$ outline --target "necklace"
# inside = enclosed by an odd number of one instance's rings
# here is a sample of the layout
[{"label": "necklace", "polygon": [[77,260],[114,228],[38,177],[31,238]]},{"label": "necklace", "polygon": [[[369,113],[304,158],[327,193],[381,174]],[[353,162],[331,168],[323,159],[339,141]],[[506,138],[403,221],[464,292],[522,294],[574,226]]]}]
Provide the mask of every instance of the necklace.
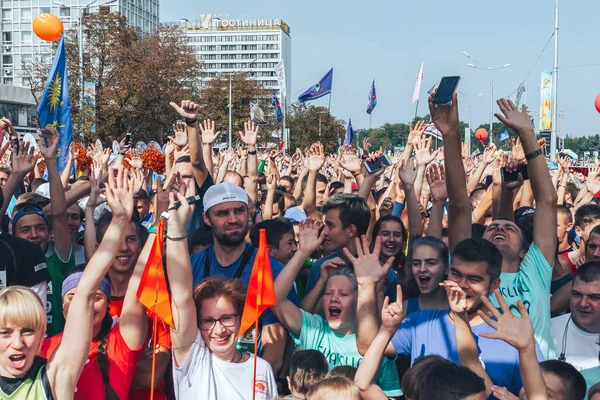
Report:
[{"label": "necklace", "polygon": [[238,350],[239,354],[240,352],[239,358],[233,363],[239,363],[242,358],[243,358],[243,354],[242,352]]}]

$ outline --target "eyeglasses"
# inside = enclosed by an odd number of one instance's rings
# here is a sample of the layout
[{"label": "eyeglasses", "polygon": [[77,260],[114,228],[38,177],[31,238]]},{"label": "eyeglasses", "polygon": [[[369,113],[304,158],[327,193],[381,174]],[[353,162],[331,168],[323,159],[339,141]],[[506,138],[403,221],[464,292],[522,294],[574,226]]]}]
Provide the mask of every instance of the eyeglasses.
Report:
[{"label": "eyeglasses", "polygon": [[216,326],[216,322],[218,322],[224,327],[230,327],[236,324],[238,314],[231,314],[229,315],[224,315],[218,319],[214,319],[210,318],[200,320],[199,326],[201,330],[211,330]]}]

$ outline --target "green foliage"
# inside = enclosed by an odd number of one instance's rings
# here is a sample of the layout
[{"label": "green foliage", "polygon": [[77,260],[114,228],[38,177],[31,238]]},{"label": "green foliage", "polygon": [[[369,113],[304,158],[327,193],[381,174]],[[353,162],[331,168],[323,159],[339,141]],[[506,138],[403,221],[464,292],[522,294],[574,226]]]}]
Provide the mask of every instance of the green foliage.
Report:
[{"label": "green foliage", "polygon": [[304,103],[294,103],[288,108],[287,125],[290,130],[290,151],[293,152],[297,148],[306,149],[313,143],[319,141],[323,144],[325,153],[327,154],[336,152],[338,147],[342,143],[346,130],[344,121],[337,119],[330,114],[326,107],[318,107]]}]

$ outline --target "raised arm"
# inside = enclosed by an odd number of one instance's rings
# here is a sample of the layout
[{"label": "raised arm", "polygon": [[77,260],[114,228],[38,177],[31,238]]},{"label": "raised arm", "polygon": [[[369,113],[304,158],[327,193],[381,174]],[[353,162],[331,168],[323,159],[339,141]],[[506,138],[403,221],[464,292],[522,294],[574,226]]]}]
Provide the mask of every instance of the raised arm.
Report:
[{"label": "raised arm", "polygon": [[113,217],[102,242],[87,265],[84,271],[70,305],[61,343],[48,362],[47,368],[48,378],[57,398],[73,398],[73,387],[69,385],[76,382],[81,372],[88,354],[93,332],[94,306],[97,291],[101,281],[106,274],[118,252],[125,226],[130,221],[133,211],[133,196],[127,182],[126,174],[121,166],[115,179],[113,172],[109,170],[109,183],[106,193],[108,203],[113,212]]},{"label": "raised arm", "polygon": [[270,174],[267,179],[267,192],[263,212],[263,219],[268,220],[273,218],[273,204],[275,192],[277,181],[275,174]]},{"label": "raised arm", "polygon": [[405,194],[405,202],[409,223],[409,232],[411,238],[418,238],[422,236],[423,230],[422,220],[417,198],[414,189],[414,185],[418,172],[417,161],[413,158],[406,162],[401,159],[398,174],[401,181],[402,188]]},{"label": "raised arm", "polygon": [[497,102],[503,114],[494,114],[500,121],[517,132],[521,141],[526,156],[530,181],[536,203],[536,211],[534,215],[534,225],[533,232],[534,242],[546,259],[549,264],[553,266],[557,245],[555,236],[547,233],[556,230],[557,218],[557,195],[552,183],[546,162],[536,138],[526,107],[525,105],[520,112],[510,100],[501,99]]},{"label": "raised arm", "polygon": [[444,141],[444,156],[449,202],[448,220],[449,242],[449,248],[451,253],[458,242],[471,237],[471,203],[467,195],[466,178],[462,157],[461,138],[459,128],[458,106],[457,93],[453,94],[451,106],[443,105],[433,105],[433,99],[436,93],[432,93],[428,101],[433,123],[442,134]]},{"label": "raised arm", "polygon": [[324,236],[319,237],[318,231],[322,224],[319,220],[314,220],[309,218],[300,224],[299,242],[299,248],[291,259],[277,277],[274,283],[275,294],[277,301],[277,305],[273,306],[272,310],[278,319],[288,331],[297,337],[300,333],[302,325],[302,318],[300,310],[297,306],[287,299],[288,294],[293,285],[297,275],[306,260],[318,247],[324,241]]},{"label": "raised arm", "polygon": [[[166,253],[167,271],[172,296],[171,301],[173,318],[175,327],[171,330],[172,347],[175,366],[179,367],[183,364],[196,338],[198,332],[196,307],[194,302],[192,285],[193,279],[190,259],[187,255],[189,254],[187,240],[169,240],[168,237],[186,237],[186,225],[193,213],[193,206],[189,205],[183,194],[172,192],[169,195],[170,205],[169,203],[170,215],[167,225],[167,240]],[[172,209],[176,200],[182,204],[178,209]],[[183,184],[184,194],[187,188]]]},{"label": "raised arm", "polygon": [[495,159],[496,149],[496,145],[492,144],[485,149],[480,163],[475,171],[469,178],[467,189],[469,194],[475,189],[481,180],[483,174],[485,170]]},{"label": "raised arm", "polygon": [[255,202],[258,200],[258,163],[256,143],[259,130],[259,126],[254,124],[254,122],[249,120],[250,121],[244,123],[244,132],[239,131],[240,139],[246,144],[248,153],[247,164],[247,173],[253,183],[250,188],[245,188],[252,201]]},{"label": "raised arm", "polygon": [[50,195],[52,200],[51,205],[52,229],[54,237],[54,242],[55,250],[60,259],[65,261],[69,260],[72,248],[71,237],[68,226],[67,207],[65,193],[61,181],[56,158],[60,136],[57,130],[53,129],[43,129],[42,134],[38,142],[40,151],[46,162],[50,191]]},{"label": "raised arm", "polygon": [[98,163],[95,160],[89,178],[91,189],[90,195],[86,204],[85,213],[84,247],[86,259],[89,262],[96,250],[97,241],[95,221],[94,218],[94,211],[97,206],[105,201],[100,195],[104,190],[100,188],[102,170],[99,167]]},{"label": "raised arm", "polygon": [[308,160],[309,172],[302,204],[302,208],[306,214],[308,216],[312,218],[319,218],[320,216],[317,210],[316,201],[316,189],[317,175],[325,162],[325,158],[323,150],[323,146],[319,143],[313,145],[309,156],[307,154]]},{"label": "raised arm", "polygon": [[[539,366],[535,348],[535,343],[533,326],[526,309],[522,301],[518,300],[517,307],[521,317],[513,315],[508,305],[497,289],[493,292],[501,308],[501,312],[493,306],[486,296],[482,296],[482,300],[489,314],[481,310],[478,311],[479,316],[490,326],[497,330],[492,333],[480,333],[480,336],[485,338],[502,340],[518,350],[520,371],[525,391],[529,400],[547,400],[547,388]],[[496,389],[492,389],[492,393],[496,395]]]},{"label": "raised arm", "polygon": [[401,287],[397,284],[397,297],[396,302],[389,304],[389,298],[386,296],[383,303],[382,313],[382,324],[377,334],[368,349],[356,372],[354,382],[357,387],[360,391],[363,400],[388,400],[388,396],[384,393],[380,387],[373,383],[375,377],[379,369],[384,354],[389,344],[392,337],[397,330],[404,316]]},{"label": "raised arm", "polygon": [[71,171],[78,154],[78,152],[75,148],[73,141],[69,148],[69,155],[67,159],[67,163],[61,173],[61,181],[63,188],[66,188],[69,182],[69,179],[71,175]]},{"label": "raised arm", "polygon": [[[377,283],[381,280],[385,279],[388,270],[393,263],[394,257],[390,257],[383,266],[379,260],[381,244],[381,238],[377,236],[372,254],[368,242],[364,235],[360,239],[356,238],[356,245],[358,257],[354,257],[345,247],[343,252],[353,265],[358,285],[357,313],[356,317],[357,325],[357,346],[360,354],[364,355],[373,341],[381,325],[379,319],[376,298]],[[385,354],[388,356],[395,356],[395,350],[390,343],[386,348]]]},{"label": "raised arm", "polygon": [[[2,205],[0,208],[0,222],[3,219],[10,203],[10,200],[17,191],[18,187],[22,184],[25,177],[36,165],[37,158],[34,154],[34,147],[30,147],[28,142],[21,142],[21,143],[12,148],[12,171],[8,178],[6,183],[2,189],[4,200]],[[0,149],[0,157],[5,153],[8,147],[6,145]]]},{"label": "raised arm", "polygon": [[432,210],[426,235],[436,237],[441,240],[443,227],[442,228],[442,223],[445,204],[448,197],[445,178],[445,173],[443,165],[439,166],[437,164],[433,164],[427,172],[427,180],[429,184],[432,196]]},{"label": "raised arm", "polygon": [[212,151],[213,143],[217,140],[220,135],[220,131],[215,132],[215,122],[207,118],[200,127],[202,140],[203,156],[205,164],[209,174],[213,174],[214,166]]}]

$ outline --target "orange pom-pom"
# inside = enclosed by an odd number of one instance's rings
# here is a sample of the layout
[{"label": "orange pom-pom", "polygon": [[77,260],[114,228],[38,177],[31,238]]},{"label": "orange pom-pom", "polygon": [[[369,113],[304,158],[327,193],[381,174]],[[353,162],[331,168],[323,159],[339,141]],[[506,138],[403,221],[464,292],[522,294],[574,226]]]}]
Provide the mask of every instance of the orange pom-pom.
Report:
[{"label": "orange pom-pom", "polygon": [[149,147],[143,152],[141,156],[143,163],[144,168],[151,170],[160,174],[165,173],[165,155],[159,150],[153,147]]}]

